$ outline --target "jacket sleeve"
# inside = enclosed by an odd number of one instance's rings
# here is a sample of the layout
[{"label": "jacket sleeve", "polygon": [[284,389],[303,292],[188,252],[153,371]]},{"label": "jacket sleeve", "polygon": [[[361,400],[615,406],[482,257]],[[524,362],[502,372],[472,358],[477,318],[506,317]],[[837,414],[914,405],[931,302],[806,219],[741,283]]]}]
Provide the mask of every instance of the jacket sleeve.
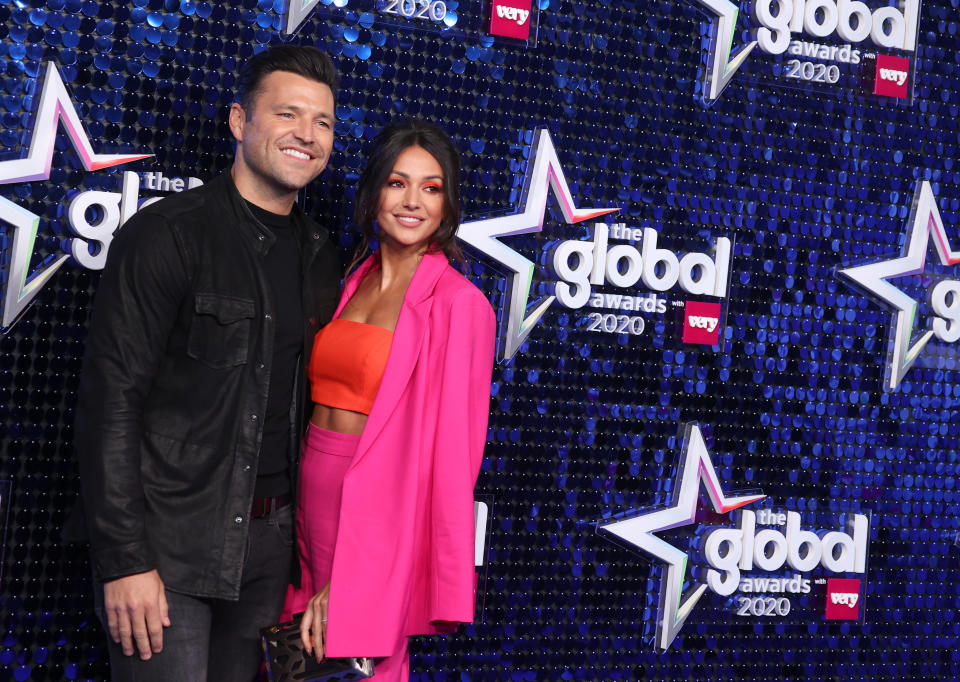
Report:
[{"label": "jacket sleeve", "polygon": [[183,249],[166,220],[154,212],[136,214],[124,225],[110,247],[106,265],[97,293],[86,345],[75,422],[75,441],[81,480],[81,493],[91,544],[91,561],[96,579],[104,581],[156,568],[144,528],[144,500],[140,474],[141,441],[145,404],[182,301],[189,287]]},{"label": "jacket sleeve", "polygon": [[495,315],[490,305],[477,289],[455,297],[451,312],[441,379],[441,401],[432,480],[431,598],[429,617],[431,621],[472,622],[474,613],[474,488],[483,456],[489,413],[491,380],[495,349]]}]

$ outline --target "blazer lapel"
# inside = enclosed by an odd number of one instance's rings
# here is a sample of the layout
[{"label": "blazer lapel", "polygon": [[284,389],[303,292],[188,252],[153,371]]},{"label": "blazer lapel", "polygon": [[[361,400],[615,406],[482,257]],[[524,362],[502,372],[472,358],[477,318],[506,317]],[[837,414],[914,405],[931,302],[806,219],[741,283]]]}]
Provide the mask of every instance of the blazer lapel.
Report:
[{"label": "blazer lapel", "polygon": [[383,428],[399,402],[406,388],[419,356],[433,301],[433,292],[440,276],[448,265],[446,257],[443,253],[430,253],[424,255],[405,294],[382,381],[350,466],[351,470],[362,459]]}]

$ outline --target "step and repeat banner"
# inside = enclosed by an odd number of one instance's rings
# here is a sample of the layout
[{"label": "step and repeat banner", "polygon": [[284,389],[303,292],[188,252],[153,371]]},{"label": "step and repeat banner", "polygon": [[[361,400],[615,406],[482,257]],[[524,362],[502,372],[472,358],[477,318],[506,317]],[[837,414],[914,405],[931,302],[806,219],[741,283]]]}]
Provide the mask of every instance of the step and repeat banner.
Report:
[{"label": "step and repeat banner", "polygon": [[488,444],[477,491],[478,621],[451,637],[416,640],[411,671],[416,680],[960,680],[960,524],[957,468],[960,455],[960,25],[959,0],[319,0],[0,1],[0,322],[1,679],[98,680],[108,676],[103,633],[93,616],[87,552],[61,536],[78,491],[72,424],[88,317],[113,236],[142,205],[208,181],[232,163],[232,140],[225,122],[240,62],[272,43],[312,44],[329,51],[343,74],[330,167],[302,198],[304,206],[332,229],[345,264],[358,238],[348,222],[354,189],[373,135],[388,121],[403,114],[434,120],[451,134],[463,155],[464,221],[459,231],[469,275],[490,298],[499,318]]}]

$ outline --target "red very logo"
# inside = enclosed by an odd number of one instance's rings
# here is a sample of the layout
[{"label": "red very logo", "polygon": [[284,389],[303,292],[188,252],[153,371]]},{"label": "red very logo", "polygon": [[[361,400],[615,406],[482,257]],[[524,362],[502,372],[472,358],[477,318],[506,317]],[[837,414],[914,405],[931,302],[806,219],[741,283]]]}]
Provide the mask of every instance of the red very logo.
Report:
[{"label": "red very logo", "polygon": [[845,619],[854,620],[859,619],[860,587],[860,579],[827,578],[825,618],[829,620]]},{"label": "red very logo", "polygon": [[490,34],[523,40],[529,40],[532,0],[492,0]]},{"label": "red very logo", "polygon": [[721,310],[721,304],[691,301],[686,301],[684,308],[684,321],[682,341],[686,343],[713,345],[718,344]]},{"label": "red very logo", "polygon": [[877,95],[901,98],[907,97],[909,76],[910,62],[908,58],[878,54],[876,60],[874,88],[873,92]]}]

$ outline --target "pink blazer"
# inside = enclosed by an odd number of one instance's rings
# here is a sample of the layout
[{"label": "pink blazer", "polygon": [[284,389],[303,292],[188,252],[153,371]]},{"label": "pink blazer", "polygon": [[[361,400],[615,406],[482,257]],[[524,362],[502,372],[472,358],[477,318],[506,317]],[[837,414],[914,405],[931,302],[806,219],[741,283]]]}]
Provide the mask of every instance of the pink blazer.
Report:
[{"label": "pink blazer", "polygon": [[[340,520],[332,570],[326,647],[329,656],[387,656],[396,651],[403,636],[449,632],[442,622],[472,622],[474,611],[474,528],[473,493],[486,439],[495,338],[495,315],[481,291],[449,265],[443,253],[425,254],[405,295],[382,382],[343,484]],[[351,297],[365,274],[378,265],[372,255],[347,279],[336,315]]]}]

